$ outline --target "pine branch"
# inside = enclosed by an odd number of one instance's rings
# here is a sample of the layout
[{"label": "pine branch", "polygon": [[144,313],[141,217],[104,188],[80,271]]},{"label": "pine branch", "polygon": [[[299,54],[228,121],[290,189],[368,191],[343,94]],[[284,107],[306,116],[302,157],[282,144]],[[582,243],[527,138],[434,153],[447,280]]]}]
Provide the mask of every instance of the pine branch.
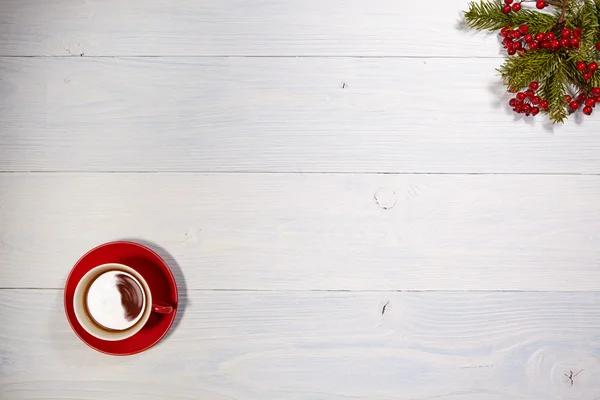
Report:
[{"label": "pine branch", "polygon": [[596,3],[597,0],[584,0],[579,6],[578,12],[574,16],[572,23],[577,26],[583,27],[583,33],[580,39],[580,43],[579,56],[588,59],[592,59],[596,58],[597,54],[595,47],[596,39],[598,35],[599,24]]},{"label": "pine branch", "polygon": [[488,1],[480,0],[480,3],[474,2],[469,3],[469,9],[465,14],[465,21],[467,26],[474,29],[481,30],[496,31],[508,25],[515,26],[526,23],[532,30],[542,32],[549,31],[556,25],[558,17],[557,16],[530,10],[522,10],[518,13],[503,14],[502,9],[502,3],[497,1],[492,2]]},{"label": "pine branch", "polygon": [[[597,17],[598,28],[596,31],[595,42],[598,43],[600,42],[600,0],[594,0],[594,4],[596,9],[595,13]],[[600,54],[598,54],[597,57],[600,58]]]},{"label": "pine branch", "polygon": [[559,53],[543,52],[529,52],[520,57],[509,57],[498,70],[502,76],[504,84],[508,87],[514,90],[520,90],[526,87],[533,81],[541,81],[549,77],[561,62],[561,57]]},{"label": "pine branch", "polygon": [[563,123],[567,117],[567,102],[565,98],[566,93],[566,89],[569,83],[567,75],[565,71],[564,63],[558,63],[555,69],[551,72],[542,85],[539,92],[541,97],[547,100],[549,103],[548,111],[550,120],[556,123]]}]

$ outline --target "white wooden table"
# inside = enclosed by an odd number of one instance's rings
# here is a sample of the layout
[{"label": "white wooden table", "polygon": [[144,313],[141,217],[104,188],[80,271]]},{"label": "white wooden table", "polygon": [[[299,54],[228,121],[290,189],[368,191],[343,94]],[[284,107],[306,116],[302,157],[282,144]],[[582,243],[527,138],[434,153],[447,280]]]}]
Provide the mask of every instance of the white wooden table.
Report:
[{"label": "white wooden table", "polygon": [[[600,115],[550,127],[543,118],[525,122],[510,114],[495,69],[502,61],[495,36],[463,32],[458,25],[466,0],[400,2],[388,0],[0,0],[0,399],[131,399],[284,400],[478,400],[599,399],[600,391]],[[119,238],[148,243],[167,259],[179,280],[181,308],[174,328],[163,342],[145,353],[125,358],[105,356],[88,348],[71,332],[62,309],[62,288],[72,265],[89,248]]]}]

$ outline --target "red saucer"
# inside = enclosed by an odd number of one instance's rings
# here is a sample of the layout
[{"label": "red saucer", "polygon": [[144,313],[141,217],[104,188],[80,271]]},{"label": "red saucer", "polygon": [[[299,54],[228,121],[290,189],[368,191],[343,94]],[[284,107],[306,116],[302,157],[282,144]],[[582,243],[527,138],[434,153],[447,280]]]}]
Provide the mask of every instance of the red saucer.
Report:
[{"label": "red saucer", "polygon": [[[89,251],[75,264],[66,282],[64,296],[64,305],[67,318],[73,330],[82,341],[94,349],[105,354],[122,356],[135,354],[148,349],[161,340],[167,333],[174,321],[177,309],[178,295],[176,282],[171,271],[166,263],[152,250],[137,243],[120,241],[103,244]],[[146,325],[137,333],[131,337],[120,341],[106,341],[95,337],[85,331],[76,319],[73,307],[73,297],[77,283],[91,268],[108,263],[118,263],[126,265],[134,269],[144,277],[148,284],[152,293],[153,301],[173,305],[173,312],[169,314],[162,314],[152,313]]]}]

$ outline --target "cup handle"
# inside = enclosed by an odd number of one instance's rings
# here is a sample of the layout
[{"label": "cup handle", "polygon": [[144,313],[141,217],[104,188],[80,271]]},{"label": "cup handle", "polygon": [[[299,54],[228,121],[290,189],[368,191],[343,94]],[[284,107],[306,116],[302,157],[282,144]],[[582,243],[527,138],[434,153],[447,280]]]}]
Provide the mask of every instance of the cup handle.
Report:
[{"label": "cup handle", "polygon": [[173,311],[173,307],[169,305],[157,303],[153,303],[152,306],[152,311],[161,314],[169,314]]}]

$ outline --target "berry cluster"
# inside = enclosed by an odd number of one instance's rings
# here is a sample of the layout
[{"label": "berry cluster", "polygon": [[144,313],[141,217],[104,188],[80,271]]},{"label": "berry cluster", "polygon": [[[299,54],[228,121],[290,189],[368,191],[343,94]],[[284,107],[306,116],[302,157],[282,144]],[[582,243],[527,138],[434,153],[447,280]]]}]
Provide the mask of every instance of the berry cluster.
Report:
[{"label": "berry cluster", "polygon": [[558,35],[553,32],[547,32],[529,33],[529,25],[523,24],[513,30],[511,26],[506,26],[500,30],[500,36],[504,37],[502,42],[507,51],[508,55],[518,54],[522,56],[527,50],[532,50],[545,49],[554,52],[564,49],[577,49],[580,45],[580,39],[582,32],[582,28],[576,28],[572,31],[567,28],[562,29]]},{"label": "berry cluster", "polygon": [[515,97],[509,100],[509,105],[513,107],[513,111],[519,114],[524,114],[527,116],[531,115],[534,116],[540,113],[540,109],[547,110],[548,106],[548,101],[542,99],[536,95],[536,91],[538,90],[539,86],[538,82],[530,82],[528,91],[516,93]]},{"label": "berry cluster", "polygon": [[[512,11],[513,12],[518,12],[522,9],[521,4],[524,0],[521,0],[521,2],[517,2],[513,3],[513,0],[504,0],[504,6],[502,7],[502,11],[504,14],[508,14]],[[549,4],[547,1],[539,0],[537,1],[536,2],[536,8],[541,10],[548,6]]]},{"label": "berry cluster", "polygon": [[566,100],[569,106],[569,109],[573,112],[580,108],[581,105],[583,105],[583,113],[587,115],[591,115],[596,104],[600,102],[600,88],[596,87],[593,87],[588,94],[584,93],[579,94],[575,100],[569,95],[566,96]]},{"label": "berry cluster", "polygon": [[598,70],[598,65],[596,62],[592,62],[588,64],[584,62],[578,62],[576,65],[577,70],[581,72],[584,79],[586,80],[590,80],[593,76],[594,72]]},{"label": "berry cluster", "polygon": [[515,2],[513,5],[513,0],[505,0],[504,2],[505,4],[502,9],[502,10],[504,14],[508,14],[512,11],[517,12],[521,10],[521,6],[520,2]]}]

